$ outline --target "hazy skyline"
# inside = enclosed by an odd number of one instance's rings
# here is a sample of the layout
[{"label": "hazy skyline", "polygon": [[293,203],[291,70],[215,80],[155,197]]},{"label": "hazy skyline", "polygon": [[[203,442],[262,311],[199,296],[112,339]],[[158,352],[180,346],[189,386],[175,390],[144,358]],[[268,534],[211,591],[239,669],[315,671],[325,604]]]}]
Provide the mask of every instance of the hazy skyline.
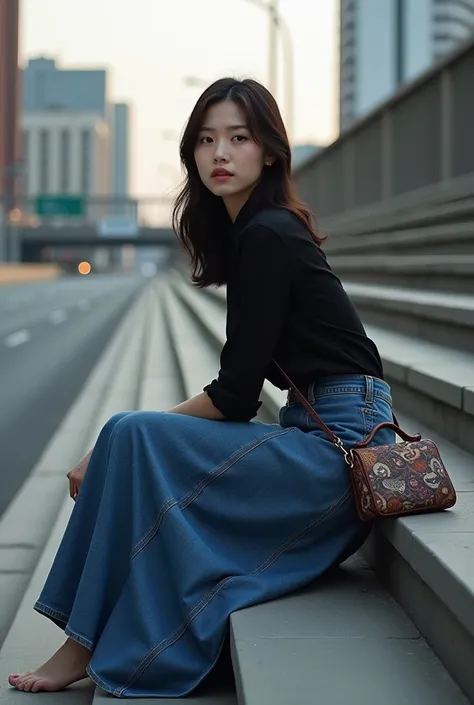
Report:
[{"label": "hazy skyline", "polygon": [[[29,58],[42,55],[55,58],[61,68],[107,68],[109,73],[109,99],[130,103],[131,109],[131,190],[136,196],[167,191],[177,183],[179,166],[177,140],[164,139],[163,132],[179,134],[202,89],[183,85],[184,76],[193,75],[210,82],[223,75],[250,76],[266,83],[268,75],[268,18],[266,13],[243,0],[135,0],[131,7],[122,0],[22,0],[20,39],[20,59],[22,66]],[[294,143],[330,143],[337,135],[337,0],[280,0],[280,11],[285,18],[293,38],[295,61],[295,96]],[[277,98],[284,117],[284,85],[281,79]],[[283,74],[282,55],[280,51],[280,80]]]}]

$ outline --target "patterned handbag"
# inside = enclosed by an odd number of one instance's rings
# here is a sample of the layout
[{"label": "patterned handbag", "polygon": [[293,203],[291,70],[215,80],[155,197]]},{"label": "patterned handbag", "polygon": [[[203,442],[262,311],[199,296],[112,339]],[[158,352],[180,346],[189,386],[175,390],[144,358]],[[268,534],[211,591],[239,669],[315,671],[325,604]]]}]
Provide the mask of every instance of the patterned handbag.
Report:
[{"label": "patterned handbag", "polygon": [[[361,520],[370,521],[385,517],[396,517],[418,513],[441,511],[452,507],[456,502],[456,493],[452,482],[440,456],[438,448],[433,441],[423,439],[419,433],[411,436],[401,429],[395,416],[394,423],[386,422],[377,425],[363,441],[357,442],[351,449],[346,449],[341,441],[326,425],[310,404],[278,364],[273,361],[289,384],[297,398],[318,425],[327,435],[336,447],[340,449],[350,470],[357,510]],[[390,427],[404,442],[368,447],[379,430]]]}]

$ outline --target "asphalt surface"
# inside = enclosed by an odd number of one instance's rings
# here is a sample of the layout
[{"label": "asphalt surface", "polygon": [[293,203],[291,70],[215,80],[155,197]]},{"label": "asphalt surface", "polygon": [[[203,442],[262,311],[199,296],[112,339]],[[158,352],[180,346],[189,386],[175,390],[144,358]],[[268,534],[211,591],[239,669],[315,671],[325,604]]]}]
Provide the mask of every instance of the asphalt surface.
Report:
[{"label": "asphalt surface", "polygon": [[30,473],[44,448],[80,391],[95,364],[127,310],[144,284],[143,278],[131,274],[65,278],[51,282],[0,287],[0,516]]}]

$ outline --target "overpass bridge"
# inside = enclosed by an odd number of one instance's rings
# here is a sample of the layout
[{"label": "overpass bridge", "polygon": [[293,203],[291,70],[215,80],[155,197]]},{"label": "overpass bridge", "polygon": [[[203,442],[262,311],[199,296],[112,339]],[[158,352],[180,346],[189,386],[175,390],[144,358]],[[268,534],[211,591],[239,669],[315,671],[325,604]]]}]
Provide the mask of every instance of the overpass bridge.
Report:
[{"label": "overpass bridge", "polygon": [[72,226],[63,225],[59,227],[49,224],[36,227],[20,228],[16,234],[17,240],[16,246],[20,254],[21,261],[38,261],[42,259],[41,254],[45,248],[119,248],[125,245],[132,245],[136,247],[161,247],[173,249],[177,246],[177,238],[170,228],[145,226],[139,226],[135,235],[111,234],[104,237],[97,232],[97,227],[91,224]]},{"label": "overpass bridge", "polygon": [[45,248],[116,248],[125,245],[132,245],[138,247],[159,247],[174,248],[177,243],[175,235],[169,226],[160,226],[152,224],[154,219],[164,207],[169,208],[169,200],[158,197],[146,197],[139,199],[105,197],[99,196],[91,197],[52,195],[39,197],[35,199],[24,199],[19,202],[18,207],[3,228],[3,248],[6,261],[42,261]]},{"label": "overpass bridge", "polygon": [[[474,42],[441,63],[341,136],[333,145],[303,165],[296,174],[298,190],[318,214],[321,228],[330,234],[326,247],[330,261],[342,278],[382,356],[386,377],[393,390],[395,410],[407,431],[420,431],[437,443],[458,491],[458,504],[446,514],[386,520],[375,526],[369,541],[355,557],[321,581],[286,598],[235,613],[230,618],[230,660],[221,660],[218,671],[193,697],[172,701],[200,705],[355,705],[465,705],[474,702],[474,274],[474,142],[471,135],[474,118]],[[8,597],[0,605],[0,693],[3,703],[18,705],[32,695],[11,692],[4,684],[7,672],[18,667],[18,658],[28,667],[45,660],[61,641],[61,633],[31,611],[71,511],[63,476],[94,441],[103,423],[120,408],[164,409],[197,392],[216,374],[225,333],[225,292],[192,288],[184,272],[176,266],[141,289],[82,391],[0,523],[0,580]],[[47,703],[99,705],[107,700],[103,692],[88,685],[43,698]],[[265,383],[261,419],[274,420],[285,395]]]}]

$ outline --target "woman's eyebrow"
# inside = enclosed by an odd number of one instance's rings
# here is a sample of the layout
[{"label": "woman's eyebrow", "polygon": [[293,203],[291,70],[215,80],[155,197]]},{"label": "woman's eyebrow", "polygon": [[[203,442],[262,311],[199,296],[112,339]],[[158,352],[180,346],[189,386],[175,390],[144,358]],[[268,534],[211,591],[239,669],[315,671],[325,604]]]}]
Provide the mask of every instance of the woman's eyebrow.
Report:
[{"label": "woman's eyebrow", "polygon": [[[249,129],[247,125],[243,124],[239,124],[241,125],[233,125],[226,128],[224,128],[228,130]],[[211,132],[216,131],[216,128],[206,126],[202,126],[200,130],[202,133],[202,131]]]}]

